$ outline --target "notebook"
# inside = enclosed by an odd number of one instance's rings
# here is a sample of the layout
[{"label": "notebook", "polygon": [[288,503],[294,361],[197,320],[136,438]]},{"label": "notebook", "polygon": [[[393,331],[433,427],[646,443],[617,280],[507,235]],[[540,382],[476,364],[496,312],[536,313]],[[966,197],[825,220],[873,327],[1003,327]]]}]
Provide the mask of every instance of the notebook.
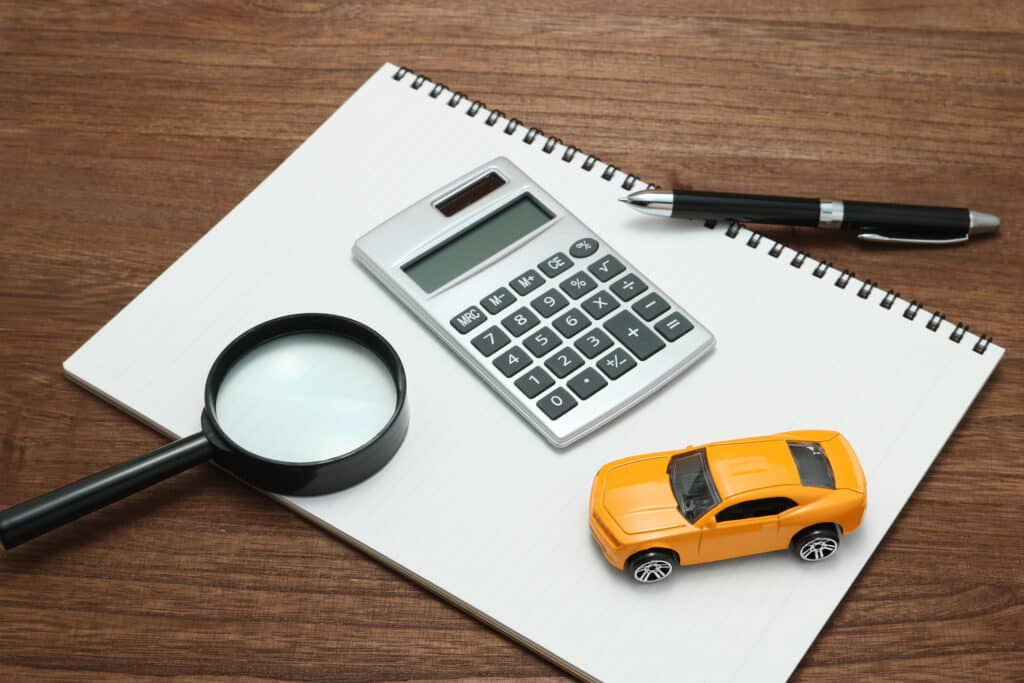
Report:
[{"label": "notebook", "polygon": [[[305,310],[344,314],[370,324],[393,343],[406,365],[411,424],[403,447],[386,469],[351,490],[316,498],[277,498],[283,504],[580,677],[610,681],[786,679],[873,552],[1003,354],[1000,346],[879,287],[735,224],[708,227],[643,217],[615,200],[627,189],[647,186],[635,177],[411,71],[386,64],[246,198],[65,362],[67,376],[171,437],[198,431],[206,372],[219,350],[242,330],[271,317]],[[709,356],[631,411],[564,451],[550,446],[351,257],[353,240],[443,184],[500,155],[511,160],[716,334],[717,347]],[[712,441],[805,428],[841,430],[858,451],[867,477],[869,502],[863,524],[827,563],[801,563],[783,552],[684,568],[659,585],[638,585],[607,564],[589,534],[586,506],[593,475],[603,463],[617,458]]]}]

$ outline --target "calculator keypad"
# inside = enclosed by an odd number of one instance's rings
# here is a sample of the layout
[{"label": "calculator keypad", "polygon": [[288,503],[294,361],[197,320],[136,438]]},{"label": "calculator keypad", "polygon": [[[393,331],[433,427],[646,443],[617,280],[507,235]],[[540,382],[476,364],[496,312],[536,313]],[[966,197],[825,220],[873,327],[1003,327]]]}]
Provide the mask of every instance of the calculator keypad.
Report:
[{"label": "calculator keypad", "polygon": [[582,357],[575,351],[568,347],[563,347],[545,362],[545,366],[554,374],[559,378],[564,378],[573,372],[584,364]]},{"label": "calculator keypad", "polygon": [[570,255],[575,258],[585,258],[596,252],[599,246],[597,240],[590,238],[584,238],[574,242],[570,249]]},{"label": "calculator keypad", "polygon": [[668,309],[669,305],[664,298],[654,292],[647,294],[638,300],[632,305],[632,309],[646,321],[650,321],[658,317]]},{"label": "calculator keypad", "polygon": [[602,389],[607,386],[607,381],[595,370],[590,366],[575,375],[567,384],[574,394],[584,400],[592,396]]},{"label": "calculator keypad", "polygon": [[624,271],[625,267],[617,258],[611,255],[605,255],[588,266],[588,270],[601,282],[606,282]]},{"label": "calculator keypad", "polygon": [[628,311],[621,311],[606,322],[603,327],[640,360],[645,360],[665,347],[665,343],[634,315]]},{"label": "calculator keypad", "polygon": [[596,320],[600,319],[617,309],[620,305],[617,299],[607,292],[602,291],[595,294],[583,301],[581,305],[587,313]]},{"label": "calculator keypad", "polygon": [[600,359],[598,366],[601,371],[611,379],[617,379],[636,366],[636,361],[621,348],[618,348]]},{"label": "calculator keypad", "polygon": [[529,269],[508,283],[520,296],[526,294],[541,286],[544,282],[543,278],[535,269]]},{"label": "calculator keypad", "polygon": [[496,357],[493,363],[496,368],[506,377],[512,377],[532,363],[532,359],[518,346],[514,346],[508,350],[501,353]]},{"label": "calculator keypad", "polygon": [[498,326],[491,326],[472,340],[473,346],[485,356],[488,357],[509,343],[510,339]]},{"label": "calculator keypad", "polygon": [[[472,338],[471,345],[483,356],[492,359],[493,366],[504,376],[512,379],[523,398],[536,401],[536,406],[551,420],[555,420],[604,389],[693,329],[693,323],[678,311],[671,311],[671,304],[636,275],[627,271],[623,263],[611,253],[602,253],[599,241],[583,237],[568,247],[571,256],[559,251],[508,283],[518,296],[534,293],[528,304],[519,306]],[[492,315],[510,308],[517,296],[502,286],[478,302]],[[450,321],[461,334],[469,331],[486,321],[487,315],[474,304]],[[573,268],[575,259],[594,258],[584,270]],[[510,343],[517,337],[521,345]]]},{"label": "calculator keypad", "polygon": [[576,400],[563,388],[559,387],[548,394],[537,403],[538,407],[546,414],[549,419],[555,420],[578,405]]},{"label": "calculator keypad", "polygon": [[525,307],[521,307],[501,320],[501,324],[515,337],[520,336],[538,324],[539,320],[534,313]]},{"label": "calculator keypad", "polygon": [[540,367],[535,367],[515,381],[516,387],[528,398],[533,398],[554,384],[554,379],[545,370]]},{"label": "calculator keypad", "polygon": [[563,252],[559,252],[538,264],[538,268],[549,278],[553,278],[560,273],[572,265],[572,261]]},{"label": "calculator keypad", "polygon": [[564,295],[556,289],[550,289],[531,301],[531,305],[541,316],[546,318],[556,313],[568,305],[568,301]]},{"label": "calculator keypad", "polygon": [[514,296],[506,287],[500,287],[482,300],[480,304],[492,315],[497,313],[509,306],[516,300]]},{"label": "calculator keypad", "polygon": [[671,342],[676,340],[684,335],[688,332],[693,329],[693,324],[678,312],[674,312],[663,319],[655,325],[655,329],[667,340]]},{"label": "calculator keypad", "polygon": [[588,318],[576,308],[573,308],[568,311],[554,320],[553,325],[564,337],[570,338],[582,331],[591,324]]},{"label": "calculator keypad", "polygon": [[484,322],[486,320],[486,316],[478,307],[474,305],[461,312],[451,319],[450,324],[461,334],[465,334]]},{"label": "calculator keypad", "polygon": [[582,271],[578,271],[568,278],[563,281],[560,285],[561,289],[573,299],[578,299],[591,291],[597,287],[596,282],[588,275]]},{"label": "calculator keypad", "polygon": [[605,332],[598,328],[595,328],[590,330],[583,336],[576,340],[574,346],[586,356],[591,359],[595,357],[612,346],[613,342]]},{"label": "calculator keypad", "polygon": [[531,332],[523,341],[525,347],[536,357],[542,357],[557,348],[560,343],[559,337],[547,327],[543,327],[538,332]]},{"label": "calculator keypad", "polygon": [[627,274],[613,283],[610,287],[611,291],[624,301],[629,301],[648,289],[647,285],[637,277],[631,274]]}]

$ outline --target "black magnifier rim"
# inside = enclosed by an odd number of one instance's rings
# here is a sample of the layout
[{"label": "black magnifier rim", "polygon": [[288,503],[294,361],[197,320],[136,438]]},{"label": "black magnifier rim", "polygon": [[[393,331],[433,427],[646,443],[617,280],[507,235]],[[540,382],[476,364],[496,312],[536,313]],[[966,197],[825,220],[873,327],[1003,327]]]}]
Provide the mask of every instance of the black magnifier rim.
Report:
[{"label": "black magnifier rim", "polygon": [[[217,450],[214,460],[240,478],[264,490],[289,495],[317,495],[339,491],[366,479],[387,464],[401,445],[408,427],[408,412],[406,406],[406,377],[403,365],[396,351],[387,340],[369,326],[347,317],[321,313],[301,313],[282,316],[262,323],[246,331],[229,343],[213,362],[205,383],[205,406],[202,416],[203,432]],[[321,460],[301,463],[276,460],[245,449],[229,437],[217,420],[216,397],[227,372],[241,358],[261,345],[278,338],[300,333],[322,333],[350,339],[360,344],[380,358],[391,374],[396,391],[396,403],[391,417],[377,433],[363,444],[345,453]]]}]

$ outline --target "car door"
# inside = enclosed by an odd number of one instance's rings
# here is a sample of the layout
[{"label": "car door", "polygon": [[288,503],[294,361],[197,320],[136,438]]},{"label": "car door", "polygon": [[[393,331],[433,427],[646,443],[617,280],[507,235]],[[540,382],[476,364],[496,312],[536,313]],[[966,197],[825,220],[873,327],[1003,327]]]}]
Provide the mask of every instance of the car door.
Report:
[{"label": "car door", "polygon": [[740,502],[728,501],[708,513],[700,523],[701,536],[698,554],[700,563],[771,551],[778,548],[779,513],[796,506],[796,502],[786,497],[765,497]]}]

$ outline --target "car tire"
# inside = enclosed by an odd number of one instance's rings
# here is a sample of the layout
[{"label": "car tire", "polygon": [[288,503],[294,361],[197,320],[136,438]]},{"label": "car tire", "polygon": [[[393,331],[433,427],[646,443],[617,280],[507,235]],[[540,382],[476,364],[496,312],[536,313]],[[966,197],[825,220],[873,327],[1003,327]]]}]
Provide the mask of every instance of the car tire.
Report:
[{"label": "car tire", "polygon": [[632,579],[640,583],[654,583],[662,581],[668,577],[678,563],[678,557],[670,551],[662,549],[653,549],[640,552],[630,557],[626,564],[626,571]]},{"label": "car tire", "polygon": [[794,538],[792,545],[792,549],[797,558],[809,562],[815,562],[827,559],[835,554],[839,547],[839,536],[835,528],[831,526],[817,527],[803,531]]}]

